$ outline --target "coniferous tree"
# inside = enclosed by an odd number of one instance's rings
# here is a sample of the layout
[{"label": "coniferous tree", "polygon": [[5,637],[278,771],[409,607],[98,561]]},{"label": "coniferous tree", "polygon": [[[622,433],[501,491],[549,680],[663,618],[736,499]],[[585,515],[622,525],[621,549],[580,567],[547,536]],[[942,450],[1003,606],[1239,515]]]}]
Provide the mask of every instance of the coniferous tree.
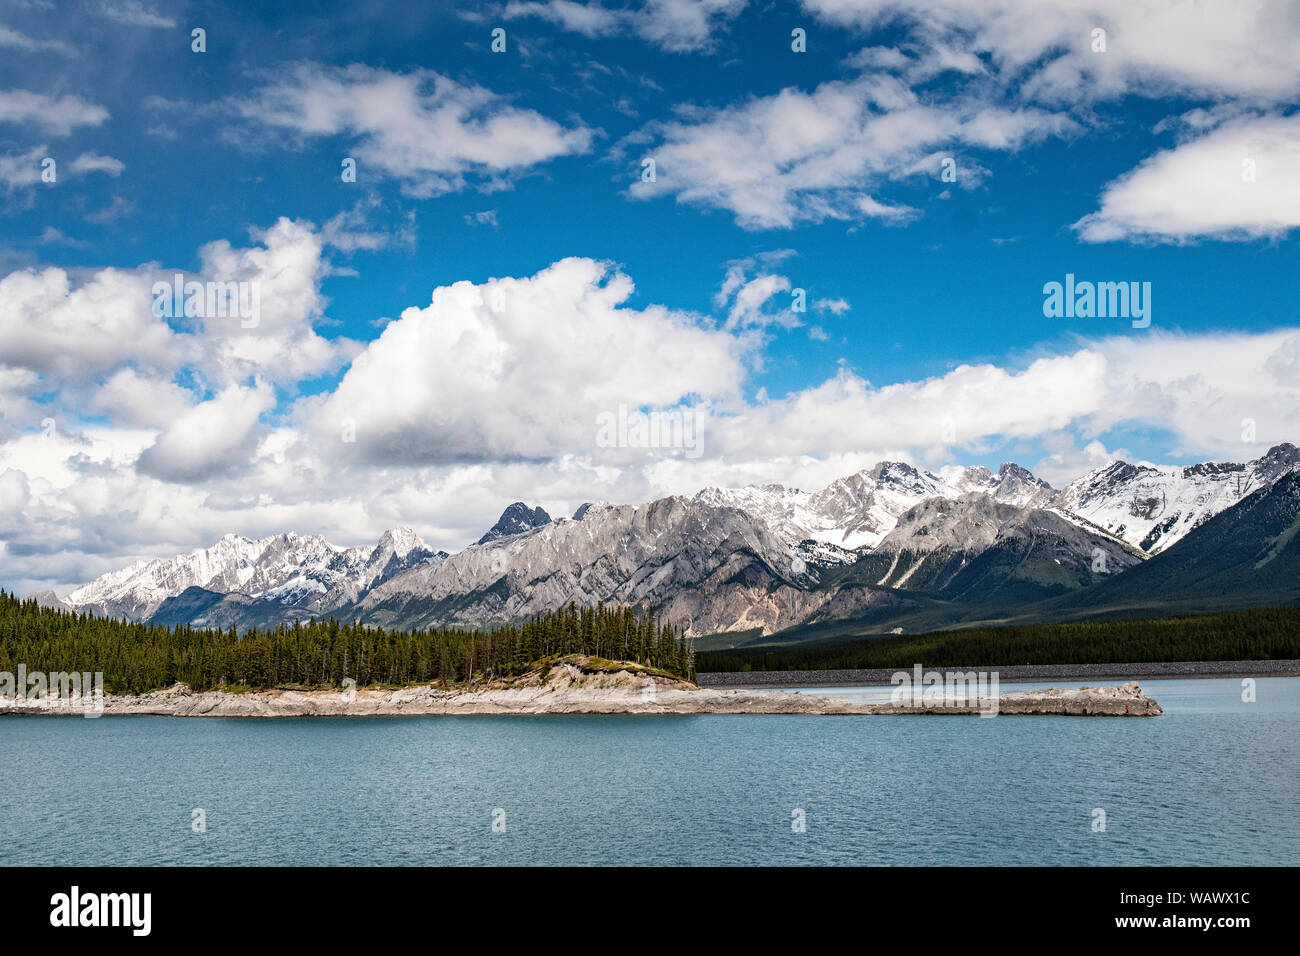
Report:
[{"label": "coniferous tree", "polygon": [[686,677],[681,655],[673,651],[681,640],[676,630],[630,608],[601,606],[579,609],[574,602],[557,611],[537,615],[521,623],[481,631],[453,628],[423,631],[398,631],[328,620],[295,621],[239,634],[234,628],[222,631],[181,625],[172,628],[44,608],[0,591],[0,672],[16,673],[20,663],[31,672],[103,672],[109,692],[136,693],[184,682],[196,690],[238,685],[256,688],[339,686],[348,677],[363,685],[421,682],[461,683],[520,675],[562,655],[611,656]]}]

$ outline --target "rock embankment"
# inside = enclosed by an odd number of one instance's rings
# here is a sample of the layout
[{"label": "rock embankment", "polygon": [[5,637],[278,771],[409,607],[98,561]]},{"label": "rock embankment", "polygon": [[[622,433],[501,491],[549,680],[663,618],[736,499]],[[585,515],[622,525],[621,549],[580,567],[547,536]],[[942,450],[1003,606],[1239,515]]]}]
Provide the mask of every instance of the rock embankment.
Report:
[{"label": "rock embankment", "polygon": [[[997,672],[1001,682],[1022,681],[1090,681],[1113,680],[1122,681],[1160,679],[1261,676],[1300,676],[1300,660],[1285,659],[1258,661],[1201,661],[1134,663],[983,666],[960,668]],[[889,685],[897,669],[847,669],[829,670],[722,672],[701,673],[697,679],[701,687],[813,687]]]},{"label": "rock embankment", "polygon": [[[257,692],[194,691],[182,684],[142,695],[104,695],[103,714],[196,717],[258,717],[443,715],[620,714],[973,714],[993,710],[1005,714],[1040,714],[1154,716],[1162,712],[1157,702],[1145,697],[1135,682],[1115,688],[1034,691],[1000,696],[995,709],[988,698],[972,704],[949,699],[872,705],[773,690],[699,688],[695,684],[652,673],[635,665],[595,665],[587,658],[569,658],[518,679],[497,681],[475,688],[422,685],[394,689],[316,690],[308,691],[276,690]],[[0,698],[0,715],[81,713],[56,700]]]},{"label": "rock embankment", "polygon": [[871,712],[879,714],[975,714],[1097,716],[1159,716],[1164,712],[1156,701],[1145,695],[1136,681],[1113,687],[1083,687],[1075,689],[1052,688],[1006,694],[973,702],[942,698],[932,703],[923,702],[919,704],[897,703],[873,705]]}]

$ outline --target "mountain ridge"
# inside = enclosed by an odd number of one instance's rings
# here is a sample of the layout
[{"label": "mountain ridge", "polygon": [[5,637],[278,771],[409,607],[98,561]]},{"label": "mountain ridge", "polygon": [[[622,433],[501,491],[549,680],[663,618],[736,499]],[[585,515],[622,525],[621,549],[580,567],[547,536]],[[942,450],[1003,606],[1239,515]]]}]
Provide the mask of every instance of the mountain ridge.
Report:
[{"label": "mountain ridge", "polygon": [[477,542],[454,554],[431,550],[412,528],[390,529],[371,547],[336,548],[321,536],[287,532],[256,540],[228,533],[212,546],[171,558],[139,561],[75,588],[62,598],[50,591],[34,596],[44,604],[101,615],[238,628],[333,614],[395,627],[486,626],[516,620],[563,604],[609,601],[648,607],[674,618],[693,634],[753,630],[767,635],[800,624],[871,614],[940,613],[937,607],[1004,602],[1009,608],[1088,589],[1100,574],[1120,575],[1162,552],[1249,494],[1268,487],[1300,466],[1300,451],[1284,442],[1249,463],[1209,462],[1180,467],[1110,462],[1058,490],[1011,461],[993,472],[984,467],[949,466],[937,472],[884,460],[810,493],[774,483],[731,489],[708,487],[691,496],[670,496],[637,505],[584,504],[568,519],[517,500]]}]

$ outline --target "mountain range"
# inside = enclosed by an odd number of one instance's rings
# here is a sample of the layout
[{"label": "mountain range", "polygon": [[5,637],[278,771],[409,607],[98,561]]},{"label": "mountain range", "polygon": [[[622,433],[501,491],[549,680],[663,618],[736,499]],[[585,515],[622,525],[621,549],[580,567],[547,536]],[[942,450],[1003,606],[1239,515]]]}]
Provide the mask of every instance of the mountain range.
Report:
[{"label": "mountain range", "polygon": [[570,517],[551,518],[543,509],[515,501],[477,542],[454,554],[433,550],[410,528],[390,530],[372,547],[339,548],[317,535],[282,534],[256,540],[233,535],[184,556],[137,562],[58,596],[49,591],[33,596],[43,604],[82,612],[167,624],[245,628],[330,616],[392,627],[483,626],[516,620],[567,604],[621,603],[651,608],[713,644],[777,640],[1131,613],[1153,613],[1300,601],[1294,538],[1300,490],[1300,450],[1282,443],[1250,463],[1210,462],[1182,468],[1112,462],[1057,490],[1018,465],[927,470],[887,461],[810,492],[771,483],[664,498],[637,505],[586,503]]}]

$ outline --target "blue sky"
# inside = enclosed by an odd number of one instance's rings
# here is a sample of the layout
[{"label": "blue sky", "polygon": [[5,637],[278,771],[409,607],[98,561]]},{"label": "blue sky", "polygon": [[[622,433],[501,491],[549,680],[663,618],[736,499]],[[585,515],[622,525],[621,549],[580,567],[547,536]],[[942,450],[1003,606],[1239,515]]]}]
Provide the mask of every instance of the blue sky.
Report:
[{"label": "blue sky", "polygon": [[[1295,312],[1300,15],[1292,4],[1205,4],[1197,22],[1177,3],[856,0],[457,4],[362,3],[242,4],[15,0],[0,17],[0,271],[9,303],[0,307],[0,497],[10,514],[4,575],[25,584],[73,582],[128,558],[198,546],[229,530],[254,535],[290,528],[356,544],[392,524],[410,524],[439,546],[459,547],[515,497],[564,511],[587,499],[634,500],[716,484],[776,480],[813,487],[887,456],[936,467],[1017,460],[1059,486],[1116,456],[1166,463],[1253,456],[1297,434],[1300,382]],[[143,289],[180,269],[191,278],[260,281],[265,322],[245,336],[215,321],[159,320],[139,308]],[[1045,318],[1043,286],[1070,273],[1082,280],[1151,283],[1151,327],[1135,330],[1127,318]],[[705,415],[706,450],[597,447],[592,418],[623,405]],[[429,311],[433,289],[468,282],[486,302],[490,281],[541,276],[500,310],[465,299]],[[346,418],[361,436],[336,449],[324,439]],[[357,182],[341,181],[342,158],[357,159]],[[57,161],[57,182],[39,180],[44,157]],[[605,266],[546,270],[571,257]],[[791,312],[793,289],[806,290],[807,312]],[[491,52],[492,29],[505,29],[506,52]],[[656,160],[655,182],[640,182],[644,158]],[[191,51],[193,28],[205,29],[206,52]],[[806,53],[791,50],[793,29],[806,30]]]}]

